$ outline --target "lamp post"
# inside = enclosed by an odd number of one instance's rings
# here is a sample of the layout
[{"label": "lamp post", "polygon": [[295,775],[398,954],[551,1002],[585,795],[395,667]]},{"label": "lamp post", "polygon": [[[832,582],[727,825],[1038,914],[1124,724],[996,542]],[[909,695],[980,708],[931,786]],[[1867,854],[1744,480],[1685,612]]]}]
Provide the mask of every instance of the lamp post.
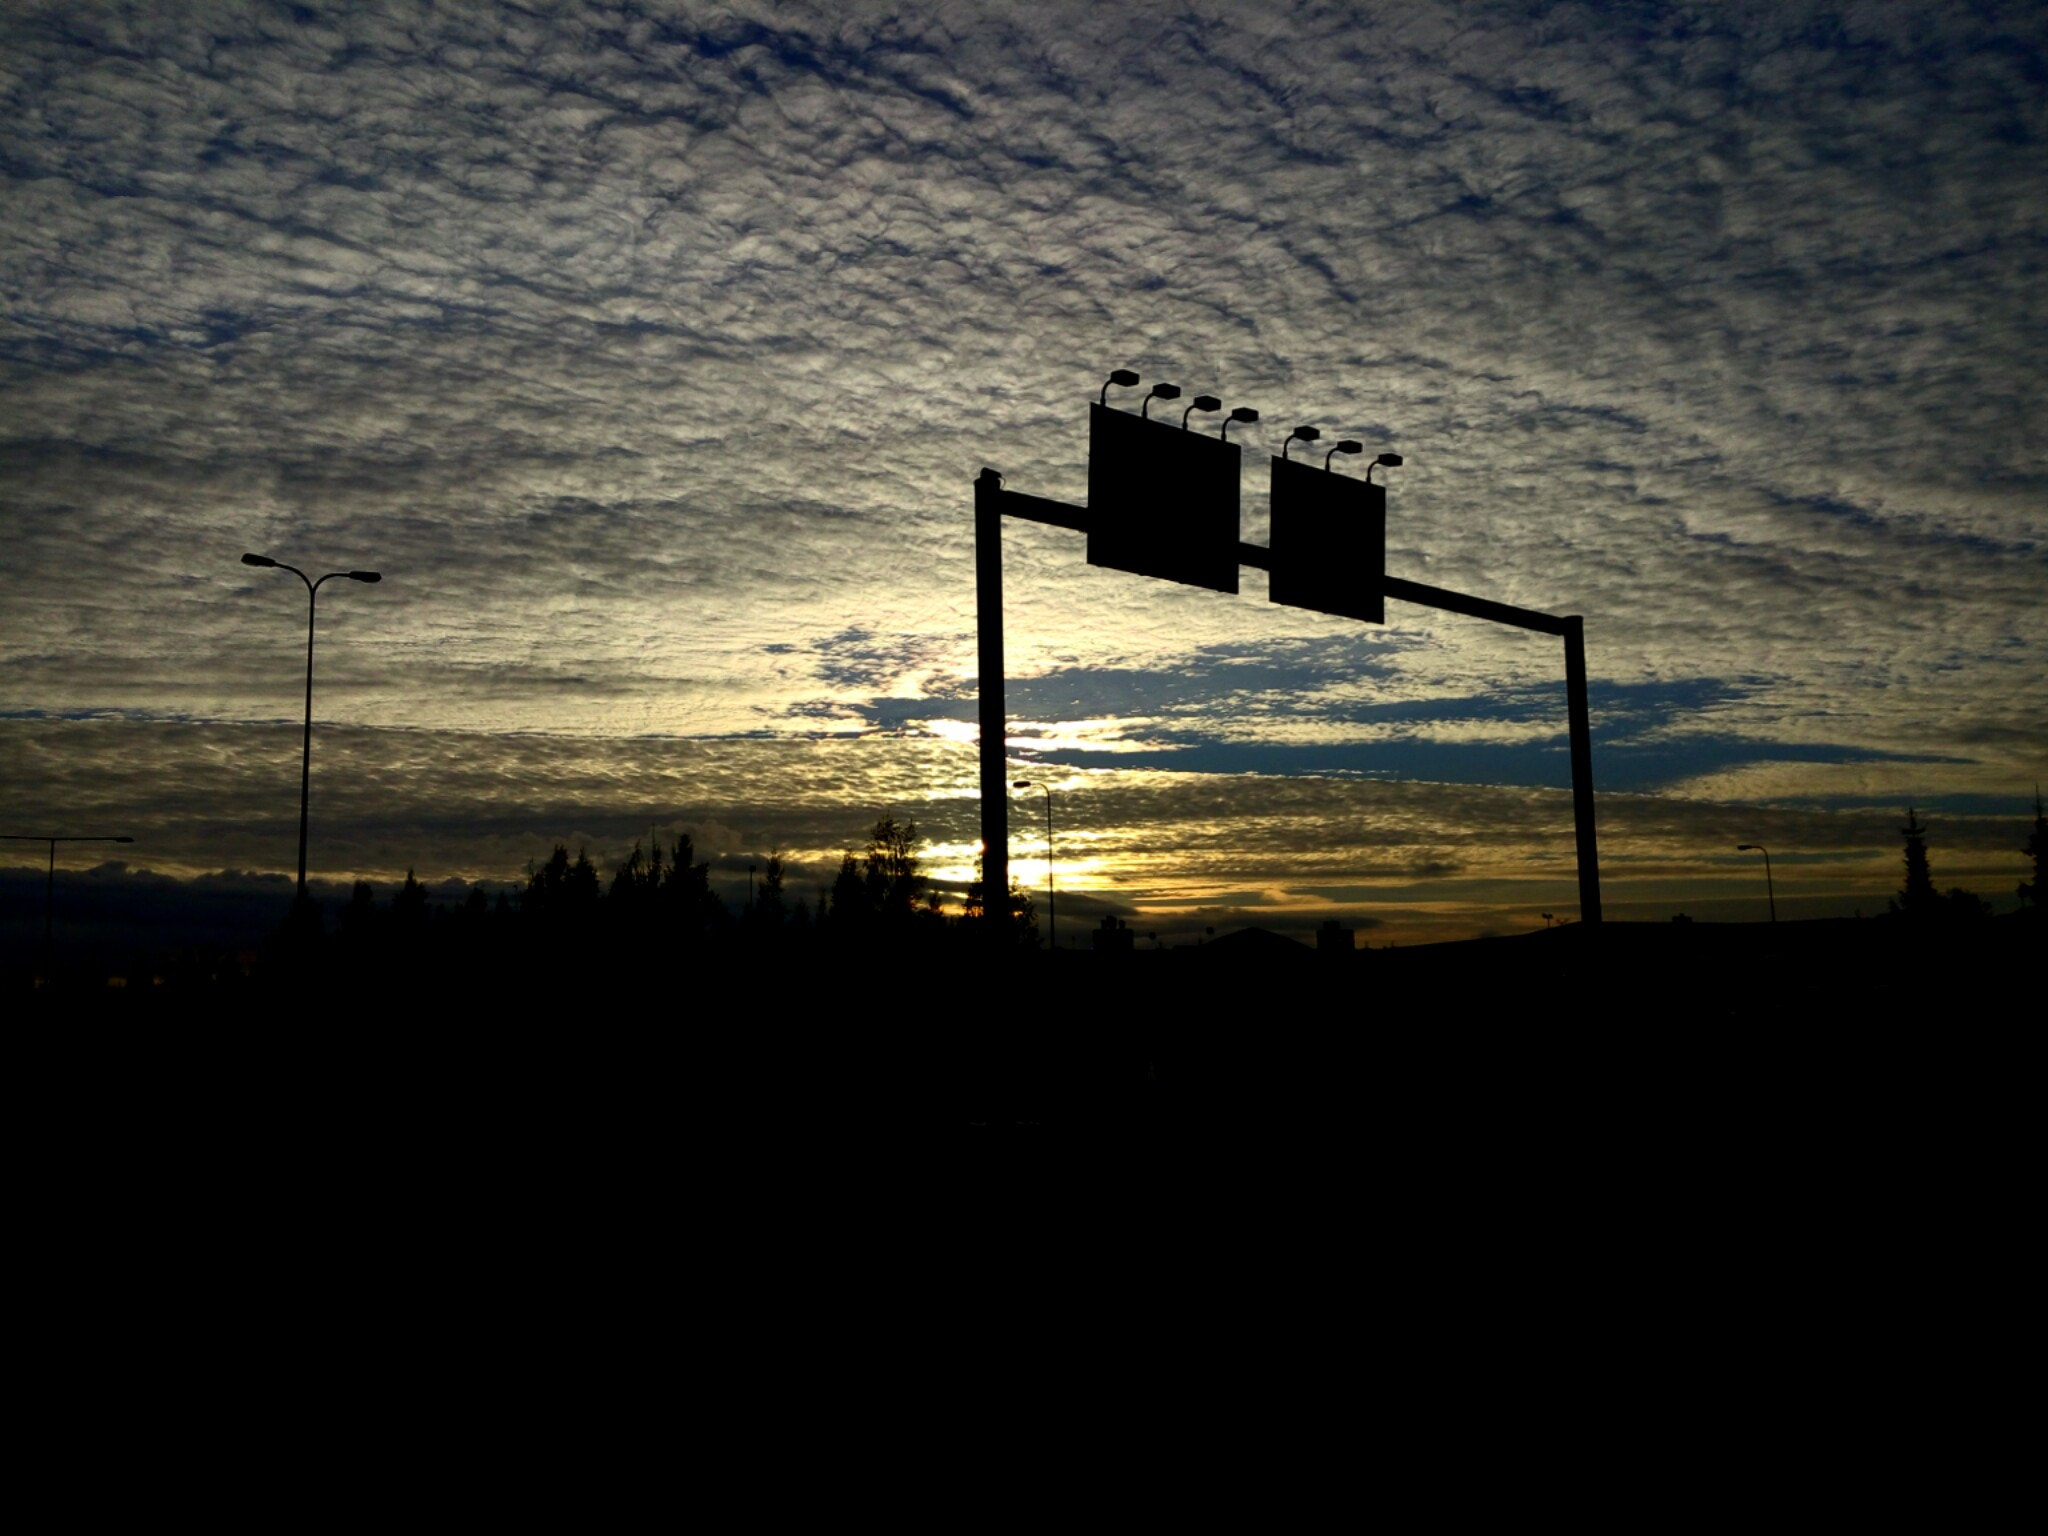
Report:
[{"label": "lamp post", "polygon": [[1053,865],[1054,854],[1052,805],[1050,787],[1039,781],[1022,780],[1013,782],[1013,787],[1020,790],[1038,786],[1044,793],[1046,802],[1048,885],[1048,949],[1056,949],[1056,910]]},{"label": "lamp post", "polygon": [[306,877],[310,772],[310,742],[312,719],[312,697],[315,607],[318,587],[329,579],[343,578],[366,583],[376,583],[382,580],[379,572],[357,570],[327,573],[317,579],[308,578],[304,572],[263,555],[244,553],[240,562],[251,567],[284,569],[299,577],[309,592],[308,629],[300,818],[298,852],[297,901],[302,908],[306,901]]},{"label": "lamp post", "polygon": [[1770,857],[1768,851],[1763,845],[1751,844],[1738,845],[1737,851],[1757,851],[1763,854],[1766,869],[1767,891],[1771,920],[1774,924],[1778,920],[1775,908],[1774,883],[1771,872]]},{"label": "lamp post", "polygon": [[46,876],[46,899],[45,928],[41,969],[46,982],[49,978],[52,940],[54,901],[54,859],[56,844],[60,842],[110,842],[124,844],[132,843],[135,839],[126,835],[77,835],[9,834],[0,836],[0,840],[44,841],[50,846]]}]

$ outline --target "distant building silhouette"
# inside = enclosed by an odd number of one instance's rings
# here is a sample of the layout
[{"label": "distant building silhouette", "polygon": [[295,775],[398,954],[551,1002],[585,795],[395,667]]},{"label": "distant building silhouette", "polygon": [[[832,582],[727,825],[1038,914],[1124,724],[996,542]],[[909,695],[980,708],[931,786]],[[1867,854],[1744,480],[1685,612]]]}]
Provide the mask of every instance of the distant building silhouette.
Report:
[{"label": "distant building silhouette", "polygon": [[1120,918],[1105,915],[1092,937],[1092,946],[1097,951],[1115,953],[1133,953],[1135,935]]}]

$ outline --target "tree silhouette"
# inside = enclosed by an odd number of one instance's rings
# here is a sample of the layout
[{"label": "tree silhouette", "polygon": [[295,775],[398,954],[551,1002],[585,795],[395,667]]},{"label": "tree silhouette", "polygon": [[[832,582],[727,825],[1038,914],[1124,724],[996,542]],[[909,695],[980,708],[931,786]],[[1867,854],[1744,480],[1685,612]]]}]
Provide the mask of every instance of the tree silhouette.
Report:
[{"label": "tree silhouette", "polygon": [[761,885],[754,904],[751,919],[758,933],[772,939],[780,936],[787,915],[785,897],[786,867],[780,852],[772,852],[763,863]]},{"label": "tree silhouette", "polygon": [[870,909],[888,922],[907,922],[915,909],[925,881],[915,847],[919,834],[914,820],[899,828],[892,817],[883,817],[875,824],[865,853],[863,878]]},{"label": "tree silhouette", "polygon": [[1907,824],[1900,830],[1905,839],[1904,861],[1906,876],[1904,889],[1888,904],[1890,913],[1917,918],[1975,919],[1991,916],[1990,905],[1975,893],[1954,886],[1944,894],[1938,893],[1933,883],[1925,843],[1928,827],[1918,822],[1914,809],[1909,807]]},{"label": "tree silhouette", "polygon": [[572,865],[564,845],[557,844],[548,861],[537,869],[530,865],[528,885],[521,901],[521,912],[543,922],[573,922],[587,919],[594,914],[600,897],[599,876],[586,851],[580,851]]},{"label": "tree silhouette", "polygon": [[850,851],[844,854],[839,871],[828,893],[820,893],[820,921],[829,921],[833,932],[844,937],[865,930],[871,923],[873,915],[857,857]]},{"label": "tree silhouette", "polygon": [[409,867],[402,887],[393,899],[391,910],[393,926],[409,940],[416,938],[426,925],[428,914],[427,889],[417,881],[414,869]]},{"label": "tree silhouette", "polygon": [[615,870],[607,900],[617,904],[620,911],[630,910],[639,911],[657,899],[663,876],[663,860],[658,842],[645,857],[637,839],[627,860]]},{"label": "tree silhouette", "polygon": [[[1017,948],[1036,949],[1038,941],[1034,908],[1030,895],[1021,888],[1013,875],[1009,883],[1008,902],[1011,929]],[[984,887],[985,881],[985,860],[978,855],[976,878],[968,885],[961,922],[963,927],[971,931],[979,929],[985,919]]]},{"label": "tree silhouette", "polygon": [[1905,878],[1904,889],[1888,903],[1891,913],[1912,917],[1932,917],[1940,911],[1941,899],[1933,884],[1925,844],[1926,827],[1918,822],[1914,808],[1909,807],[1908,822],[1900,831],[1905,840],[1904,856]]},{"label": "tree silhouette", "polygon": [[926,883],[916,846],[919,835],[915,821],[899,825],[891,816],[875,822],[862,855],[846,852],[828,895],[821,893],[818,922],[844,941],[885,931],[898,937],[920,914],[918,904]]}]

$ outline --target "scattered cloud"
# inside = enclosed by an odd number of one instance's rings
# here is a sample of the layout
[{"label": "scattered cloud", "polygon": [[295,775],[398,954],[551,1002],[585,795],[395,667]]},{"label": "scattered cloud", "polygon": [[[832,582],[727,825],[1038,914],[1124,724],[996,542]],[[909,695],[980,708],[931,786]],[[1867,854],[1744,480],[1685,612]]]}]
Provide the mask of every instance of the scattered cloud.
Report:
[{"label": "scattered cloud", "polygon": [[[1022,9],[385,5],[329,18],[253,5],[28,6],[0,21],[1,291],[0,752],[16,802],[38,815],[120,809],[191,869],[280,868],[274,825],[301,701],[300,586],[236,563],[243,550],[386,580],[321,589],[318,670],[325,847],[337,867],[510,876],[554,837],[607,837],[698,802],[742,838],[829,850],[824,822],[915,806],[936,821],[970,814],[975,595],[969,487],[984,464],[1036,495],[1085,498],[1085,404],[1116,365],[1263,411],[1247,439],[1243,537],[1267,538],[1263,458],[1300,421],[1405,455],[1391,479],[1388,569],[1436,585],[1586,619],[1602,785],[1627,826],[1639,795],[1694,817],[1948,794],[2019,806],[2048,758],[2048,674],[2038,636],[2048,464],[2036,424],[2048,327],[2038,274],[2048,237],[2043,40],[1995,10],[1367,8],[1185,6],[1167,14],[1071,2]],[[1565,782],[1556,642],[1398,603],[1373,630],[1270,604],[1255,572],[1236,600],[1085,566],[1076,534],[1025,525],[1004,531],[1009,698],[1019,753],[1086,779],[1123,879],[1169,881],[1146,841],[1205,797],[1260,805],[1395,784],[1448,815],[1485,784],[1540,797]],[[1319,878],[1286,817],[1255,883],[1262,892]],[[1548,810],[1507,863],[1543,870],[1557,847]]]}]

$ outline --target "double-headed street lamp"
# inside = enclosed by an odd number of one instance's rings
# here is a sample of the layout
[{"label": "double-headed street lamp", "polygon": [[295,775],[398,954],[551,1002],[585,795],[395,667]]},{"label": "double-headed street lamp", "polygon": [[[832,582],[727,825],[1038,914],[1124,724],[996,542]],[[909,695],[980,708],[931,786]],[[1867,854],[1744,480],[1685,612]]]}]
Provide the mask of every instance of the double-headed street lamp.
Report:
[{"label": "double-headed street lamp", "polygon": [[1763,854],[1766,869],[1767,891],[1771,920],[1774,924],[1777,920],[1775,908],[1774,882],[1772,878],[1769,852],[1763,845],[1751,844],[1738,845],[1737,851],[1757,851]]},{"label": "double-headed street lamp", "polygon": [[317,579],[308,578],[304,572],[263,555],[244,553],[240,562],[251,567],[284,569],[299,577],[308,588],[309,602],[301,797],[298,857],[297,902],[303,907],[306,900],[306,879],[312,700],[315,603],[318,587],[327,580],[341,578],[367,583],[377,583],[382,579],[379,572],[355,570],[328,573]]},{"label": "double-headed street lamp", "polygon": [[50,846],[46,879],[46,895],[45,932],[43,944],[42,972],[47,985],[50,972],[54,901],[54,859],[56,844],[60,842],[109,842],[127,844],[135,841],[131,835],[74,835],[9,834],[0,836],[0,840],[44,841]]},{"label": "double-headed street lamp", "polygon": [[1056,911],[1053,866],[1054,855],[1052,805],[1049,786],[1039,781],[1021,780],[1013,782],[1013,788],[1021,790],[1039,786],[1044,793],[1046,802],[1048,885],[1048,949],[1056,949]]}]

